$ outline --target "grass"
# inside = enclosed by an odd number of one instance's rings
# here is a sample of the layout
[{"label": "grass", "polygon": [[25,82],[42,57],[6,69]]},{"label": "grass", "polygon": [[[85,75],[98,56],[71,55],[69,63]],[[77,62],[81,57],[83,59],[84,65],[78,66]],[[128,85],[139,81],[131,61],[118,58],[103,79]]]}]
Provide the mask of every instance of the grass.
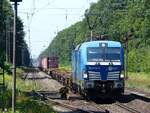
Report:
[{"label": "grass", "polygon": [[0,69],[0,83],[4,82],[3,81],[3,73],[2,75],[3,71],[4,70]]},{"label": "grass", "polygon": [[71,72],[72,68],[71,65],[64,65],[60,64],[59,67],[60,70],[66,70]]},{"label": "grass", "polygon": [[141,73],[143,72],[137,73],[131,73],[131,72],[127,75],[130,75],[127,77],[129,77],[127,81],[126,82],[126,87],[130,88],[134,88],[148,92],[150,92],[150,74],[146,73]]},{"label": "grass", "polygon": [[[39,101],[40,100],[35,101],[35,97],[32,96],[34,95],[31,95],[32,90],[35,89],[35,85],[32,81],[26,81],[26,82],[21,79],[21,75],[23,72],[23,70],[21,69],[17,69],[17,77],[16,84],[17,82],[16,86],[17,92],[16,105],[17,103],[16,109],[16,113],[56,113],[51,107],[44,104]],[[5,110],[6,109],[8,110],[4,113],[11,113],[11,98],[12,92],[11,94],[12,82],[12,76],[7,74],[5,74],[6,86],[7,87],[5,92],[1,94],[0,92],[0,97],[3,97],[1,98],[0,99],[0,113],[2,112],[2,107],[5,106]],[[37,86],[36,86],[37,89],[39,87]]]}]

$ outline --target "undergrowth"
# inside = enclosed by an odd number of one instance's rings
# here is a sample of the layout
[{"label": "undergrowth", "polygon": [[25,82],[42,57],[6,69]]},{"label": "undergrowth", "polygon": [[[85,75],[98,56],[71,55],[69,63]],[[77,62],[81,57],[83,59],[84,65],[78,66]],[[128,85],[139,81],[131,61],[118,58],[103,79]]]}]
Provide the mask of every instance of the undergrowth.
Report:
[{"label": "undergrowth", "polygon": [[[25,81],[21,79],[21,78],[23,71],[22,69],[17,69],[17,73],[16,88],[17,95],[16,98],[16,113],[56,113],[51,107],[41,102],[40,101],[40,100],[35,101],[32,91],[34,88],[35,90],[35,83],[34,85],[32,81]],[[11,103],[12,97],[11,99],[12,93],[12,76],[7,74],[5,74],[6,87],[4,93],[2,89],[0,89],[1,93],[0,94],[0,113],[2,113],[2,111],[5,111],[5,113],[11,113]],[[38,87],[37,85],[36,87]]]},{"label": "undergrowth", "polygon": [[126,86],[129,88],[133,88],[141,90],[148,92],[150,92],[150,74],[146,73],[139,72],[141,73],[129,73],[128,80],[126,82]]}]

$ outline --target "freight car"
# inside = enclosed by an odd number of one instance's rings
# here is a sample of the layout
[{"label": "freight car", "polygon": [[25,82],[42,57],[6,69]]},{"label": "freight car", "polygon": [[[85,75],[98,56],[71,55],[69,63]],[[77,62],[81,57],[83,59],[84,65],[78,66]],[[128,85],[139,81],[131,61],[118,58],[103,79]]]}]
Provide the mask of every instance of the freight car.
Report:
[{"label": "freight car", "polygon": [[48,69],[48,57],[45,57],[41,59],[40,64],[40,68],[44,71]]},{"label": "freight car", "polygon": [[59,64],[58,57],[44,57],[40,60],[39,67],[40,69],[44,71],[48,71],[50,69],[54,68],[58,68],[59,66]]},{"label": "freight car", "polygon": [[103,96],[107,94],[109,95],[116,94],[120,94],[124,92],[124,52],[123,47],[122,47],[120,42],[114,41],[93,41],[89,42],[85,42],[77,46],[73,52],[72,57],[73,74],[72,75],[73,88],[75,91],[85,95],[91,96],[91,95],[96,97]]}]

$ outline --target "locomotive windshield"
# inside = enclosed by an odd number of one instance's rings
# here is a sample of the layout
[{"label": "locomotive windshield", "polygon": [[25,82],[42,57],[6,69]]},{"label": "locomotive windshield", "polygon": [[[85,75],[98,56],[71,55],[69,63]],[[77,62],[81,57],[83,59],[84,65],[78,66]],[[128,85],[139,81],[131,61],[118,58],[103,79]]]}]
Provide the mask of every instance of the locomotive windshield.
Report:
[{"label": "locomotive windshield", "polygon": [[91,47],[87,49],[87,58],[89,62],[105,61],[120,61],[120,48],[112,47],[105,47],[107,48],[101,47]]}]

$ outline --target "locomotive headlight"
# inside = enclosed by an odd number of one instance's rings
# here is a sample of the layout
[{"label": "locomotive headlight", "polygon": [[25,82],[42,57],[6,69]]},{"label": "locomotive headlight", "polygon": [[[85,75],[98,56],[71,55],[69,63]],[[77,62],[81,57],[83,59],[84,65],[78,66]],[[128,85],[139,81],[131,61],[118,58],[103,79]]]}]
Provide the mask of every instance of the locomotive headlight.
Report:
[{"label": "locomotive headlight", "polygon": [[124,78],[124,74],[122,74],[121,73],[120,78]]},{"label": "locomotive headlight", "polygon": [[84,79],[88,79],[88,75],[86,71],[84,69],[82,74]]},{"label": "locomotive headlight", "polygon": [[120,75],[120,78],[124,78],[124,71],[122,71]]},{"label": "locomotive headlight", "polygon": [[84,73],[83,76],[83,78],[87,79],[88,77],[87,73]]}]

